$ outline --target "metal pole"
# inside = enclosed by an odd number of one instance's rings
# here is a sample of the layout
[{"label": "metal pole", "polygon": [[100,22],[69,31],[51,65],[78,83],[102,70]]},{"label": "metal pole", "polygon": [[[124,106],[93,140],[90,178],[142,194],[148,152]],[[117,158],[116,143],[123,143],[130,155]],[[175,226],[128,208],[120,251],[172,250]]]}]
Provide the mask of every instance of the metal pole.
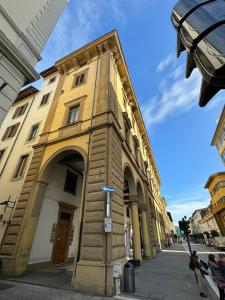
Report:
[{"label": "metal pole", "polygon": [[190,255],[192,255],[192,251],[190,243],[190,240],[188,235],[186,235],[188,245],[189,249]]}]

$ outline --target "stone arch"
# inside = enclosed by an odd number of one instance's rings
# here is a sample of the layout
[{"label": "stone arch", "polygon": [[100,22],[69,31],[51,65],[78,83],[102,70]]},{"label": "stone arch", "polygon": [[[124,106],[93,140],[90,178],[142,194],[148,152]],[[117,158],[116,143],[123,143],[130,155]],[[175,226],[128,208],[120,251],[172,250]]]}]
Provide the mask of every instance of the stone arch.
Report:
[{"label": "stone arch", "polygon": [[[87,156],[85,152],[78,147],[69,146],[62,148],[50,155],[41,168],[36,183],[37,188],[35,198],[35,204],[32,213],[37,219],[36,231],[33,237],[32,245],[29,257],[29,264],[41,262],[45,257],[53,264],[57,264],[67,262],[73,257],[76,261],[78,252],[79,240],[80,221],[84,194],[84,180],[87,161]],[[58,244],[58,240],[63,240],[65,236],[65,248],[62,250]],[[64,234],[60,233],[64,227]]]},{"label": "stone arch", "polygon": [[140,181],[138,179],[136,185],[137,197],[138,201],[140,204],[144,204],[145,203],[144,198],[144,193],[142,185]]},{"label": "stone arch", "polygon": [[128,194],[126,200],[130,200],[130,197],[135,196],[136,194],[135,178],[133,173],[132,169],[128,163],[125,163],[123,169],[124,188],[124,194]]},{"label": "stone arch", "polygon": [[45,162],[41,168],[38,175],[37,181],[45,181],[45,180],[47,176],[49,166],[57,159],[59,160],[62,159],[68,155],[73,153],[76,152],[80,154],[84,161],[84,170],[86,170],[87,160],[87,155],[85,151],[81,148],[76,146],[66,146],[68,147],[64,147],[54,152]]}]

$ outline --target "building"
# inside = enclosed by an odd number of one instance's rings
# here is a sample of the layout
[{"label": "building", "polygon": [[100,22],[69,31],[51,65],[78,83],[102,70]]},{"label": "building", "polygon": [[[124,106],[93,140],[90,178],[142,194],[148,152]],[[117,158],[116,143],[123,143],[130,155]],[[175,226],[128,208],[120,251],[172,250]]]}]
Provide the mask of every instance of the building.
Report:
[{"label": "building", "polygon": [[43,129],[44,125],[57,85],[59,77],[56,69],[53,68],[41,73],[44,80],[40,91],[31,86],[21,91],[14,102],[4,120],[1,127],[0,134],[0,203],[5,201],[10,200],[9,207],[0,206],[2,219],[0,223],[0,245],[7,226],[7,223],[10,219],[14,204],[17,200],[22,188],[28,166],[30,164],[33,153],[33,146],[38,140],[38,138]]},{"label": "building", "polygon": [[[113,267],[115,263],[122,267],[129,256],[141,261],[143,257],[152,257],[160,250],[164,237],[164,228],[163,217],[165,205],[160,194],[160,178],[139,107],[116,30],[112,31],[78,50],[57,61],[54,66],[43,72],[44,85],[39,92],[34,90],[36,106],[30,109],[25,121],[30,123],[21,128],[20,136],[26,137],[34,124],[41,123],[40,136],[32,144],[33,150],[28,158],[26,147],[26,138],[14,138],[15,143],[21,143],[21,152],[14,153],[15,161],[17,156],[18,165],[8,163],[3,174],[5,182],[4,187],[7,191],[4,195],[4,202],[12,192],[12,183],[8,189],[7,182],[13,181],[12,176],[18,180],[18,197],[11,196],[14,207],[13,213],[7,213],[10,220],[4,232],[0,251],[2,267],[2,273],[20,274],[31,268],[74,261],[74,269],[72,285],[81,292],[102,295],[112,295],[114,290]],[[51,90],[50,107],[42,114],[38,113],[38,105],[50,90],[49,83],[55,77]],[[31,103],[33,95],[15,102],[15,108],[27,102]],[[16,129],[6,130],[6,124],[2,135],[12,136]],[[12,110],[8,118],[7,127],[14,124]],[[107,195],[102,189],[109,186],[113,192]]]},{"label": "building", "polygon": [[0,125],[16,97],[21,87],[25,84],[31,83],[39,78],[38,73],[34,70],[34,66],[41,59],[40,54],[67,2],[67,0],[42,0],[36,1],[22,0],[14,2],[5,0],[1,0],[0,7],[0,85]]},{"label": "building", "polygon": [[192,217],[188,220],[190,221],[190,226],[191,234],[194,234],[203,233],[203,229],[200,224],[200,223],[202,219],[202,214],[205,210],[205,208],[201,209],[195,210],[193,214],[192,213]]},{"label": "building", "polygon": [[210,237],[212,232],[212,231],[217,232],[219,236],[220,235],[221,235],[219,228],[216,222],[215,218],[212,213],[211,210],[211,205],[208,206],[208,207],[203,210],[202,209],[201,217],[202,215],[202,220],[200,220],[199,225],[201,229],[202,233],[208,233]]},{"label": "building", "polygon": [[221,157],[222,160],[225,166],[225,105],[224,107],[218,122],[217,127],[214,134],[211,144],[212,146],[216,146],[218,152]]},{"label": "building", "polygon": [[221,172],[210,175],[205,185],[205,188],[207,188],[211,196],[211,210],[216,220],[218,226],[222,235],[225,235],[225,172]]}]

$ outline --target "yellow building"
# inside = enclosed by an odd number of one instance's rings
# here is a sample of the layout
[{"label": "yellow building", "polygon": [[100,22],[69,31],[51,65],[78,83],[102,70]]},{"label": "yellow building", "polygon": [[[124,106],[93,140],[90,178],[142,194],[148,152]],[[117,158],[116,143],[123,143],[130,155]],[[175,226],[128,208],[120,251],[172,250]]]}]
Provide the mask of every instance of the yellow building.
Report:
[{"label": "yellow building", "polygon": [[209,177],[204,187],[208,189],[211,196],[211,211],[215,218],[219,228],[222,235],[225,235],[225,172],[221,172],[213,174]]},{"label": "yellow building", "polygon": [[211,144],[212,146],[216,146],[218,152],[221,157],[222,160],[225,166],[225,105],[224,107],[218,122],[217,127],[214,134]]},{"label": "yellow building", "polygon": [[[141,261],[143,257],[150,257],[155,255],[165,237],[162,219],[164,207],[160,193],[160,179],[138,103],[135,94],[117,33],[113,31],[59,60],[51,68],[41,73],[47,80],[52,76],[59,76],[51,105],[39,141],[33,147],[32,159],[29,166],[9,224],[5,232],[1,248],[2,273],[20,274],[30,268],[63,263],[73,260],[74,264],[72,284],[79,291],[92,294],[105,295],[112,295],[114,290],[113,267],[115,263],[123,266],[129,256]],[[112,187],[115,191],[108,195],[101,188]]]}]

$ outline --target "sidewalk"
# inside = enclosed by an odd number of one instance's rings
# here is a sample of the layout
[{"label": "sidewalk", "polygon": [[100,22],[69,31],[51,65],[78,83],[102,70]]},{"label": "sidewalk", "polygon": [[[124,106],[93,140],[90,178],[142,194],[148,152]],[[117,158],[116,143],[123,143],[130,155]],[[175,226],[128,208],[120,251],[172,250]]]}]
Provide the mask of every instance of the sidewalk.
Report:
[{"label": "sidewalk", "polygon": [[[182,245],[176,245],[172,248],[164,251],[152,259],[143,261],[140,267],[135,269],[136,277],[136,294],[123,294],[113,297],[121,300],[134,299],[163,300],[199,300],[204,299],[199,296],[199,292],[195,280],[194,272],[188,269],[189,257],[186,251]],[[3,300],[62,300],[89,300],[94,299],[96,300],[113,299],[111,298],[94,297],[81,294],[71,289],[68,278],[70,269],[66,268],[65,272],[51,272],[47,269],[43,269],[37,272],[30,272],[18,278],[6,280],[0,280],[0,299]],[[210,289],[209,289],[205,283],[209,300],[217,299]]]},{"label": "sidewalk", "polygon": [[[136,269],[136,292],[134,297],[143,297],[154,300],[199,300],[204,298],[199,296],[199,291],[195,281],[194,271],[189,270],[188,266],[189,262],[189,256],[182,245],[174,245],[172,249],[165,250],[153,259],[144,261],[140,267]],[[211,291],[206,287],[208,295],[208,299],[214,299],[211,295]]]}]

